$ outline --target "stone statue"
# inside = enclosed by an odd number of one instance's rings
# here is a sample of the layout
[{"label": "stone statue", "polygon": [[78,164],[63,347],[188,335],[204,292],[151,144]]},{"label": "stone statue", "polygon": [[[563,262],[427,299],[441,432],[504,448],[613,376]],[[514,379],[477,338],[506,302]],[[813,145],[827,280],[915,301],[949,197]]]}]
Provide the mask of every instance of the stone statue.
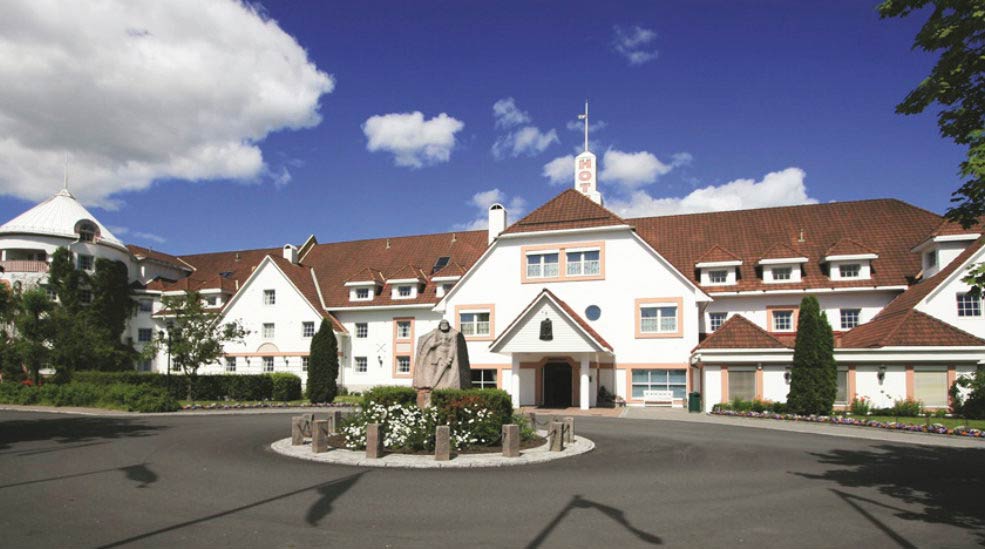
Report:
[{"label": "stone statue", "polygon": [[434,389],[457,388],[463,389],[471,387],[471,373],[466,342],[464,336],[459,332],[452,329],[448,321],[443,319],[435,330],[419,338],[418,342],[413,380],[413,387],[418,390],[418,404],[422,406],[422,393],[424,406],[430,402],[430,391]]}]

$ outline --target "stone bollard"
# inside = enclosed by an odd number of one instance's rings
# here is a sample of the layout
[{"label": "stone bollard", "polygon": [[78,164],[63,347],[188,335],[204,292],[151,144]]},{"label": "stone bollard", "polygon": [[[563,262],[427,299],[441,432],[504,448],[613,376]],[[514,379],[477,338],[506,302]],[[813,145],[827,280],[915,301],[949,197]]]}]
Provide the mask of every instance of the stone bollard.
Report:
[{"label": "stone bollard", "polygon": [[330,428],[331,432],[337,434],[341,432],[342,416],[342,412],[338,410],[334,410],[329,414]]},{"label": "stone bollard", "polygon": [[367,440],[366,451],[366,457],[372,459],[377,459],[383,457],[384,448],[381,430],[379,423],[367,424],[366,431]]},{"label": "stone bollard", "polygon": [[567,445],[573,444],[574,440],[574,417],[567,417],[563,419],[564,431],[564,443]]},{"label": "stone bollard", "polygon": [[313,453],[325,453],[328,449],[329,425],[327,420],[317,420],[313,422],[312,435],[312,449]]},{"label": "stone bollard", "polygon": [[449,461],[451,456],[450,453],[450,426],[436,426],[435,443],[435,452],[434,457],[435,461]]},{"label": "stone bollard", "polygon": [[304,437],[311,438],[313,437],[313,431],[314,413],[307,413],[300,416],[303,419],[302,424],[302,434]]},{"label": "stone bollard", "polygon": [[304,442],[304,438],[302,424],[305,419],[301,416],[296,416],[291,418],[291,442],[292,446],[302,445]]},{"label": "stone bollard", "polygon": [[519,445],[520,434],[518,425],[514,424],[507,424],[502,426],[502,452],[504,457],[512,458],[520,456]]},{"label": "stone bollard", "polygon": [[549,428],[550,452],[556,452],[563,451],[564,447],[563,432],[563,423],[556,421],[552,421]]}]

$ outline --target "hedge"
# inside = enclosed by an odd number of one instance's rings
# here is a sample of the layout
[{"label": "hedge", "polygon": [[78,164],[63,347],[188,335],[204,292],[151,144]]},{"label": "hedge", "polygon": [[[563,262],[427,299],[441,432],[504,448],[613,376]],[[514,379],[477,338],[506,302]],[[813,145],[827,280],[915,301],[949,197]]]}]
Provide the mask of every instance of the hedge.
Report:
[{"label": "hedge", "polygon": [[[287,401],[301,399],[301,380],[296,375],[284,373],[250,375],[197,375],[194,385],[193,398],[197,400],[252,400],[257,401],[270,400]],[[74,373],[73,381],[103,386],[115,384],[142,385],[166,389],[169,383],[167,374],[132,372],[107,372],[86,371]],[[170,395],[177,400],[186,399],[188,379],[185,375],[172,375],[170,381]]]},{"label": "hedge", "polygon": [[376,403],[387,407],[397,404],[415,404],[417,394],[415,388],[404,386],[375,386],[363,393],[361,406],[364,410],[369,408],[369,403]]},{"label": "hedge", "polygon": [[0,384],[0,403],[8,404],[95,407],[118,409],[140,412],[169,412],[179,409],[176,399],[170,397],[160,388],[147,385],[137,385],[121,383],[101,384],[74,382],[63,384],[46,384],[38,388],[8,382]]},{"label": "hedge", "polygon": [[[503,390],[483,389],[437,389],[432,392],[431,399],[432,405],[439,409],[444,415],[466,406],[474,405],[491,410],[507,424],[513,413],[512,403],[509,394]],[[416,404],[416,390],[411,387],[401,386],[376,386],[364,392],[361,405],[363,409],[367,409],[370,403],[382,404],[383,406]]]}]

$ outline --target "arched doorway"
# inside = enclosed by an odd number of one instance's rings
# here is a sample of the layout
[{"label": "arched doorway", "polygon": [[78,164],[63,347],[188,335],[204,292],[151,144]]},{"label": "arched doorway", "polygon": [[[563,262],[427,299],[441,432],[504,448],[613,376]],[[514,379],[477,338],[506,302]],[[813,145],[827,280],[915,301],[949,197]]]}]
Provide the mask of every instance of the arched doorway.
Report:
[{"label": "arched doorway", "polygon": [[553,408],[566,408],[572,406],[572,368],[568,363],[560,362],[546,363],[543,370],[544,386],[544,407]]}]

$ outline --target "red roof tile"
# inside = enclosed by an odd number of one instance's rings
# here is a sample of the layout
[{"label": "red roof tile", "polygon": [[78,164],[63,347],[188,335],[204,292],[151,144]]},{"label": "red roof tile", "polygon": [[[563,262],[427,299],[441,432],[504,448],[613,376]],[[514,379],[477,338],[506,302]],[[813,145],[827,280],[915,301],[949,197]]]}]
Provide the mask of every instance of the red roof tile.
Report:
[{"label": "red roof tile", "polygon": [[385,278],[381,272],[377,270],[369,268],[365,268],[358,271],[348,278],[346,280],[347,283],[362,282],[374,282],[380,285],[385,284]]},{"label": "red roof tile", "polygon": [[391,272],[386,272],[386,280],[416,279],[422,282],[428,279],[427,278],[420,268],[410,265],[406,265]]},{"label": "red roof tile", "polygon": [[777,243],[768,248],[761,256],[758,260],[795,258],[804,257],[801,253],[782,243]]},{"label": "red roof tile", "polygon": [[835,243],[825,252],[825,256],[859,255],[866,254],[877,254],[874,250],[860,243],[853,239],[845,237],[839,240]]},{"label": "red roof tile", "polygon": [[792,345],[784,342],[741,315],[734,314],[723,323],[718,329],[707,336],[694,350],[713,349],[782,349],[791,348]]},{"label": "red roof tile", "polygon": [[506,229],[504,233],[508,234],[512,233],[533,232],[621,225],[627,224],[624,220],[588,198],[576,190],[569,188]]},{"label": "red roof tile", "polygon": [[696,259],[695,264],[702,263],[710,263],[732,261],[741,261],[741,258],[718,245],[715,245]]},{"label": "red roof tile", "polygon": [[127,247],[131,254],[138,259],[149,259],[170,265],[182,270],[189,271],[193,271],[192,267],[183,261],[178,257],[158,251],[139,246],[128,244]]}]

